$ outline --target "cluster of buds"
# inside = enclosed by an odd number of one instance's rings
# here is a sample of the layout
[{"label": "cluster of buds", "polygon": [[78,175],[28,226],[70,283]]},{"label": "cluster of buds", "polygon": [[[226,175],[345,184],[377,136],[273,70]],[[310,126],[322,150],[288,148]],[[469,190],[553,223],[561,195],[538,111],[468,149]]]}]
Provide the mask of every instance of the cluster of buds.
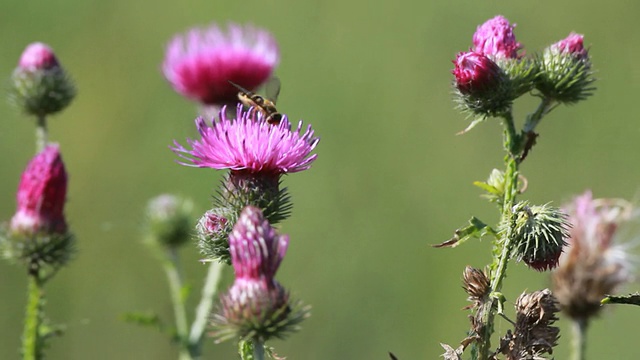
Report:
[{"label": "cluster of buds", "polygon": [[480,25],[473,37],[474,47],[467,52],[460,52],[454,61],[455,67],[453,73],[455,78],[454,85],[456,100],[462,109],[481,119],[491,116],[501,116],[510,111],[512,103],[515,99],[536,88],[543,96],[551,101],[571,103],[584,99],[591,94],[593,79],[588,51],[583,47],[582,35],[572,33],[565,39],[544,49],[542,56],[526,56],[518,54],[522,46],[516,39],[513,31],[514,27],[503,16],[497,16]]},{"label": "cluster of buds", "polygon": [[219,311],[215,314],[213,322],[217,330],[215,334],[220,341],[235,337],[245,340],[255,340],[262,343],[273,338],[282,338],[292,331],[296,330],[300,322],[309,315],[308,308],[302,306],[300,302],[292,300],[288,292],[274,278],[288,247],[289,237],[285,235],[278,235],[264,216],[261,210],[252,206],[247,206],[242,212],[229,237],[231,259],[235,274],[235,281],[227,293],[222,295]]},{"label": "cluster of buds", "polygon": [[51,144],[38,154],[30,161],[22,175],[17,192],[17,210],[4,234],[3,249],[6,257],[29,264],[33,268],[39,268],[44,265],[51,265],[55,267],[65,264],[69,259],[72,252],[73,238],[69,232],[64,213],[67,189],[67,173],[59,149],[59,145]]},{"label": "cluster of buds", "polygon": [[584,322],[597,315],[601,309],[601,301],[606,295],[614,293],[620,286],[633,280],[631,259],[624,245],[618,243],[618,228],[632,218],[632,206],[622,199],[593,199],[591,192],[587,191],[575,199],[565,207],[573,226],[569,234],[567,251],[561,255],[558,268],[552,272],[553,288],[564,313],[574,320]]},{"label": "cluster of buds", "polygon": [[76,93],[73,83],[60,64],[51,48],[44,43],[31,43],[24,51],[12,76],[12,84],[10,90],[10,100],[20,109],[28,114],[42,117],[62,111],[73,99]]}]

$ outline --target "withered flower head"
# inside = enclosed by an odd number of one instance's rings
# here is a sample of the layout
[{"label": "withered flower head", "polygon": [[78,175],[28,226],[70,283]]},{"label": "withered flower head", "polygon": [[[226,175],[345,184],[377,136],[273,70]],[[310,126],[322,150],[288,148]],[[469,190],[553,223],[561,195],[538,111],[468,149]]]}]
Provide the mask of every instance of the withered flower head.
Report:
[{"label": "withered flower head", "polygon": [[469,295],[468,300],[474,303],[471,307],[476,307],[485,302],[489,293],[489,280],[485,272],[479,269],[474,268],[468,265],[463,272],[463,287],[466,293]]},{"label": "withered flower head", "polygon": [[537,291],[530,294],[524,293],[517,298],[516,303],[516,321],[513,333],[510,331],[501,340],[499,352],[503,353],[510,360],[533,359],[545,359],[544,355],[552,353],[559,337],[559,328],[552,326],[557,319],[556,314],[560,309],[557,301],[549,289]]},{"label": "withered flower head", "polygon": [[631,206],[628,202],[620,199],[593,199],[590,191],[586,191],[583,195],[576,197],[573,202],[566,206],[566,211],[573,226],[570,231],[567,249],[559,259],[559,265],[552,275],[554,291],[565,313],[575,320],[584,320],[596,315],[600,309],[600,300],[606,295],[615,292],[619,286],[632,280],[632,263],[624,245],[615,244],[616,234],[620,225],[630,220],[632,215]]}]

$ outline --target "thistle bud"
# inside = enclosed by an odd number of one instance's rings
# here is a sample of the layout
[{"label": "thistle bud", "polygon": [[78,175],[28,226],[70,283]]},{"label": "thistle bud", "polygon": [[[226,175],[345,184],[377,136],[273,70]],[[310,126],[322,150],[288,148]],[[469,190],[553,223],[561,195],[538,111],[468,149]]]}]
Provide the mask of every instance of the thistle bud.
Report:
[{"label": "thistle bud", "polygon": [[488,57],[484,55],[473,52],[460,52],[454,61],[455,67],[452,71],[455,78],[454,85],[456,92],[457,101],[462,109],[466,110],[476,115],[485,116],[497,116],[507,111],[511,105],[513,99],[511,95],[511,89],[510,84],[506,75],[497,64]]},{"label": "thistle bud", "polygon": [[519,261],[523,261],[530,267],[538,271],[543,271],[556,267],[564,245],[566,245],[565,240],[568,236],[568,229],[570,226],[567,221],[567,216],[559,209],[551,207],[546,204],[541,206],[529,206],[527,202],[522,202],[515,205],[513,209],[514,215],[514,219],[512,231],[515,240],[514,255]]},{"label": "thistle bud", "polygon": [[70,104],[75,95],[75,88],[71,80],[59,63],[51,48],[42,43],[31,43],[24,51],[12,76],[12,85],[10,91],[10,101],[19,108],[31,115],[42,116],[53,114],[60,111]]},{"label": "thistle bud", "polygon": [[0,237],[0,243],[5,257],[12,260],[18,260],[28,265],[34,271],[45,265],[56,267],[63,265],[69,260],[73,252],[74,239],[68,228],[64,213],[67,188],[67,174],[60,154],[58,145],[50,144],[32,159],[23,173],[20,182],[17,194],[17,210],[5,232]]},{"label": "thistle bud", "polygon": [[147,220],[147,239],[149,243],[162,245],[168,247],[177,247],[187,242],[190,238],[192,226],[192,213],[193,205],[191,201],[174,195],[164,194],[154,198],[149,201],[146,212]]},{"label": "thistle bud", "polygon": [[546,48],[541,56],[538,60],[540,71],[539,77],[536,84],[537,89],[546,97],[559,102],[568,103],[574,103],[585,99],[592,94],[595,89],[593,86],[594,81],[591,62],[587,49],[584,48],[583,41],[583,35],[571,33],[568,37]]},{"label": "thistle bud", "polygon": [[235,273],[235,280],[228,292],[221,296],[220,310],[214,317],[214,324],[218,329],[216,335],[220,341],[233,337],[244,339],[255,339],[263,342],[274,337],[282,338],[292,331],[297,329],[297,325],[308,315],[308,310],[301,307],[299,302],[292,301],[288,292],[273,278],[286,252],[289,237],[278,235],[257,207],[248,206],[242,212],[229,237],[230,252]]},{"label": "thistle bud", "polygon": [[234,224],[235,218],[232,211],[222,208],[216,208],[206,211],[197,223],[196,228],[198,239],[198,247],[200,251],[207,259],[212,260],[229,263],[230,261],[229,244],[228,237],[231,231],[231,226]]},{"label": "thistle bud", "polygon": [[32,159],[22,175],[17,194],[17,210],[11,221],[10,228],[11,232],[24,234],[49,233],[64,234],[67,230],[67,224],[63,213],[67,189],[67,174],[60,154],[58,145],[49,145]]}]

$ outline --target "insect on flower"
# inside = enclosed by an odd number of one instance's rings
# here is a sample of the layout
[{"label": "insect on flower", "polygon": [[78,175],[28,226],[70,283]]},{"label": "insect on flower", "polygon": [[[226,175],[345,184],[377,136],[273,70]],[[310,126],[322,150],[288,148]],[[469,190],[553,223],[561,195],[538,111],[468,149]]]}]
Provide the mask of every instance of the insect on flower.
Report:
[{"label": "insect on flower", "polygon": [[280,91],[280,80],[276,77],[272,77],[267,83],[265,87],[265,92],[266,96],[262,96],[254,93],[230,81],[228,82],[239,90],[238,97],[239,101],[244,105],[262,113],[269,124],[278,125],[282,119],[282,114],[278,112],[275,106],[276,104],[276,100]]}]

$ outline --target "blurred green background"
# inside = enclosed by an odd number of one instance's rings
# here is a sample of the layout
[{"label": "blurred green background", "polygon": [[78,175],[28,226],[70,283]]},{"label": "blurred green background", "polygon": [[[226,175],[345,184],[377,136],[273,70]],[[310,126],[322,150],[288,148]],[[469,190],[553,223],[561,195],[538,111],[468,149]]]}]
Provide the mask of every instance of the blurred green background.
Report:
[{"label": "blurred green background", "polygon": [[[475,27],[499,13],[517,24],[516,36],[530,54],[576,31],[584,34],[599,78],[596,95],[587,102],[554,110],[541,124],[539,142],[521,169],[530,182],[525,197],[536,203],[562,202],[590,187],[597,197],[636,197],[640,181],[637,100],[640,89],[640,38],[637,26],[640,2],[627,0],[599,1],[538,1],[532,2],[403,0],[395,2],[345,1],[124,1],[29,1],[3,0],[0,4],[0,77],[8,79],[25,45],[36,40],[48,43],[75,80],[80,93],[69,109],[50,120],[51,139],[60,143],[70,177],[67,216],[79,241],[78,258],[47,287],[47,311],[52,321],[67,323],[67,335],[52,342],[48,359],[177,359],[177,351],[160,333],[121,322],[120,315],[131,310],[155,310],[168,320],[173,319],[165,278],[157,261],[141,243],[142,212],[147,200],[163,192],[179,193],[195,200],[199,212],[207,209],[220,172],[178,166],[168,144],[195,135],[196,106],[174,92],[160,74],[165,43],[176,33],[213,22],[250,22],[272,31],[281,46],[281,63],[277,73],[284,84],[278,106],[292,118],[311,122],[322,139],[317,149],[319,156],[311,170],[284,178],[295,203],[293,216],[282,224],[282,231],[291,235],[290,247],[277,279],[314,309],[300,333],[270,344],[289,359],[387,359],[390,350],[401,359],[437,359],[442,352],[439,342],[455,345],[469,328],[460,278],[465,264],[480,267],[489,262],[489,241],[471,242],[457,249],[433,249],[429,245],[446,239],[473,214],[491,222],[497,218],[494,206],[482,200],[472,182],[485,179],[492,168],[502,166],[501,129],[496,121],[489,121],[463,137],[453,135],[468,124],[451,104],[451,61],[457,52],[469,49]],[[34,150],[32,121],[0,101],[0,213],[0,219],[9,219],[15,210],[15,193],[19,177]],[[640,311],[629,306],[610,310],[590,328],[588,356],[593,359],[636,359],[638,350],[628,342],[637,330]],[[24,270],[1,262],[0,267],[0,359],[17,359],[26,293]],[[520,292],[548,287],[548,277],[518,264],[511,267],[504,291],[511,304]],[[206,268],[197,262],[198,254],[192,249],[185,252],[187,276],[197,295]],[[234,344],[206,342],[206,359],[235,359]],[[567,359],[570,336],[568,323],[562,322],[562,337],[555,358]],[[536,105],[532,100],[522,100],[515,107],[520,119]],[[501,322],[496,330],[503,333],[510,327]],[[233,279],[227,272],[224,287]]]}]

